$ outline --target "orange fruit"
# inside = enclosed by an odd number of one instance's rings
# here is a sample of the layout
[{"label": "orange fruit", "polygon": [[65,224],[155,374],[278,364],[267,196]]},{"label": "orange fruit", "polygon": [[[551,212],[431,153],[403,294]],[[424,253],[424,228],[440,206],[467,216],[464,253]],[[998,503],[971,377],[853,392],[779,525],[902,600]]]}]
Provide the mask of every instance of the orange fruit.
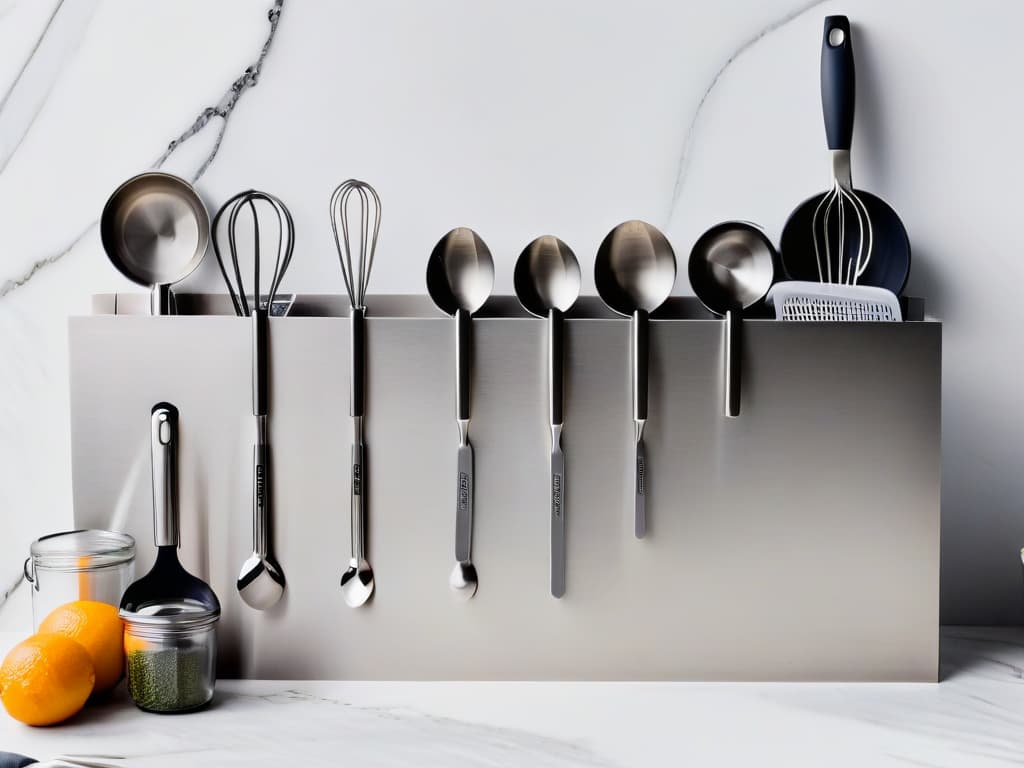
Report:
[{"label": "orange fruit", "polygon": [[106,603],[80,600],[62,605],[49,614],[39,626],[39,633],[56,633],[77,641],[85,648],[92,660],[96,676],[95,692],[104,692],[114,687],[122,677],[124,669],[123,623],[118,614],[118,609]]},{"label": "orange fruit", "polygon": [[14,647],[0,665],[0,699],[10,715],[21,722],[35,726],[50,725],[63,721],[81,710],[94,688],[95,674],[90,656],[80,643],[63,636],[55,634],[36,634]]}]

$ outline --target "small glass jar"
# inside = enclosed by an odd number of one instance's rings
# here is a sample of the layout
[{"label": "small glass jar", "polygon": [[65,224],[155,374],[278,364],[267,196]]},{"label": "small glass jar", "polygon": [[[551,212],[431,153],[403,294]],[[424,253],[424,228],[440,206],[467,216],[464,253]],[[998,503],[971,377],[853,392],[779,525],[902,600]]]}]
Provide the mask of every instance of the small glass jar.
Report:
[{"label": "small glass jar", "polygon": [[37,630],[40,624],[52,610],[66,603],[79,600],[91,600],[108,603],[117,607],[123,593],[134,578],[135,541],[132,536],[124,533],[100,530],[75,530],[42,537],[33,542],[30,548],[30,556],[24,563],[24,575],[32,587],[33,628]]},{"label": "small glass jar", "polygon": [[213,696],[216,677],[216,626],[220,611],[190,599],[147,604],[135,612],[121,609],[120,614],[125,623],[124,647],[126,656],[127,686],[134,703],[142,710],[159,713],[176,713],[199,709],[209,703]]}]

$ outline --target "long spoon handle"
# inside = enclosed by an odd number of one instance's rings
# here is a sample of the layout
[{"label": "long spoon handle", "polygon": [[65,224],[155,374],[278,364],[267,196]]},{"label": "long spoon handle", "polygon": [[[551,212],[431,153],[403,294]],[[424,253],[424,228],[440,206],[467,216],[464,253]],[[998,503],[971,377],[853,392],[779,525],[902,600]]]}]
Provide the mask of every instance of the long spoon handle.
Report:
[{"label": "long spoon handle", "polygon": [[472,525],[473,519],[473,469],[474,459],[472,447],[467,440],[458,448],[457,459],[456,521],[455,556],[457,561],[461,563],[468,563],[471,559]]},{"label": "long spoon handle", "polygon": [[467,310],[459,309],[455,312],[456,330],[456,403],[457,421],[468,421],[470,417],[472,350],[472,316]]},{"label": "long spoon handle", "polygon": [[563,424],[563,377],[564,373],[563,316],[559,310],[552,308],[548,316],[549,344],[549,372],[551,447],[550,470],[550,522],[551,526],[550,581],[551,594],[558,599],[565,594],[566,570],[566,535],[564,493],[565,485],[565,471],[564,456],[561,446],[561,436]]},{"label": "long spoon handle", "polygon": [[471,313],[459,308],[455,313],[456,327],[456,357],[457,363],[456,378],[456,407],[460,441],[457,456],[456,525],[455,555],[458,562],[465,563],[470,562],[473,513],[473,473],[474,457],[468,434],[470,415],[471,383],[472,330]]},{"label": "long spoon handle", "polygon": [[564,325],[563,313],[557,309],[549,309],[548,319],[549,383],[549,392],[550,400],[549,407],[550,421],[551,425],[560,425],[564,423],[563,411]]},{"label": "long spoon handle", "polygon": [[635,537],[639,539],[646,535],[646,510],[647,478],[645,450],[643,436],[648,413],[648,356],[649,352],[648,329],[648,312],[638,309],[634,314],[632,320],[633,402],[635,434],[634,496],[634,527]]},{"label": "long spoon handle", "polygon": [[[635,440],[635,468],[634,472],[635,494],[634,517],[634,531],[636,539],[643,539],[646,534],[646,499],[647,481],[645,447],[641,431]],[[642,430],[642,426],[637,429]]]},{"label": "long spoon handle", "polygon": [[552,596],[559,598],[566,594],[566,535],[564,497],[565,477],[564,455],[560,446],[560,427],[552,427],[553,445],[550,462],[551,500],[551,540],[550,575]]},{"label": "long spoon handle", "polygon": [[730,309],[726,312],[725,319],[724,392],[724,408],[726,417],[734,418],[739,415],[741,404],[741,390],[742,372],[741,367],[742,321],[738,311]]},{"label": "long spoon handle", "polygon": [[365,399],[365,310],[360,308],[351,308],[350,313],[350,341],[351,363],[350,400],[350,416],[355,417],[364,417]]},{"label": "long spoon handle", "polygon": [[365,309],[354,308],[350,311],[351,349],[350,414],[354,419],[354,436],[351,457],[351,496],[350,517],[352,558],[358,563],[365,559],[365,473],[363,433],[363,422],[365,403]]},{"label": "long spoon handle", "polygon": [[253,415],[258,416],[265,416],[268,412],[268,359],[269,311],[265,308],[257,308],[252,311],[252,341],[253,345],[252,354],[253,378]]},{"label": "long spoon handle", "polygon": [[648,368],[649,326],[648,313],[643,310],[636,310],[633,315],[631,324],[632,336],[633,392],[633,417],[636,422],[646,421],[648,412]]},{"label": "long spoon handle", "polygon": [[269,528],[270,522],[269,499],[269,482],[267,424],[267,417],[263,415],[257,417],[257,439],[254,445],[253,458],[253,551],[264,559],[269,554]]},{"label": "long spoon handle", "polygon": [[361,439],[357,439],[352,445],[351,460],[351,545],[352,559],[358,564],[365,559],[365,526],[364,487],[364,446]]},{"label": "long spoon handle", "polygon": [[258,294],[254,299],[255,307],[252,312],[253,411],[257,424],[257,439],[254,447],[253,460],[253,550],[262,557],[266,557],[269,551],[270,502],[269,497],[268,438],[268,356],[269,310],[259,305]]}]

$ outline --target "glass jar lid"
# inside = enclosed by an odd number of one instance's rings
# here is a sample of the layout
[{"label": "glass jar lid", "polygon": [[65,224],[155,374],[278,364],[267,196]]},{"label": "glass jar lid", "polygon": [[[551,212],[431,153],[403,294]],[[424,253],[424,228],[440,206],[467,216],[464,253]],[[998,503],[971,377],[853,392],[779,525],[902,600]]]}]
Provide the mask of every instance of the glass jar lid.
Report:
[{"label": "glass jar lid", "polygon": [[216,623],[220,614],[220,606],[212,606],[190,598],[162,599],[140,604],[134,612],[122,607],[118,614],[127,623],[129,632],[143,634],[152,633],[156,635],[187,633],[206,628]]},{"label": "glass jar lid", "polygon": [[52,534],[40,538],[33,542],[30,549],[34,567],[69,572],[86,571],[124,564],[135,559],[135,539],[127,533],[90,529],[83,529]]}]

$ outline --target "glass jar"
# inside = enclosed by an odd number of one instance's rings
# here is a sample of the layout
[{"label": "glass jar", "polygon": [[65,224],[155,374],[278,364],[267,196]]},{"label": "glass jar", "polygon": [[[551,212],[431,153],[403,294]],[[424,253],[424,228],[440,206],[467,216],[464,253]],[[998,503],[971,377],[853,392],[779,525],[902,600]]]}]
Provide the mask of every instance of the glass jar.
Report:
[{"label": "glass jar", "polygon": [[136,612],[121,609],[120,614],[125,623],[124,647],[126,656],[127,686],[134,703],[142,710],[159,713],[186,712],[204,707],[213,697],[216,675],[216,624],[219,618],[219,607],[212,608],[189,598],[145,605]]},{"label": "glass jar", "polygon": [[38,629],[39,625],[52,610],[63,604],[78,600],[93,600],[119,606],[121,596],[134,577],[135,542],[132,536],[124,533],[100,530],[77,530],[49,535],[35,540],[30,547],[30,557],[24,562],[24,574],[32,588],[33,629]]}]

